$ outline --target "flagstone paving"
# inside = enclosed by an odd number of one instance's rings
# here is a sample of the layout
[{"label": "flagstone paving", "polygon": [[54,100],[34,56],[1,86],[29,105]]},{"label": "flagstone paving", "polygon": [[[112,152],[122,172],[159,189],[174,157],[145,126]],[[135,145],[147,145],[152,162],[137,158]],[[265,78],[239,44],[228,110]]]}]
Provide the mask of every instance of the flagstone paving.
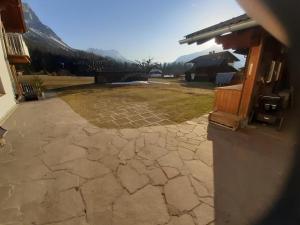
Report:
[{"label": "flagstone paving", "polygon": [[57,97],[45,101],[22,104],[4,125],[9,131],[5,148],[1,149],[0,158],[0,224],[27,225],[178,225],[209,225],[214,223],[214,199],[212,144],[206,139],[207,131],[207,119],[203,117],[197,120],[175,125],[145,127],[133,129],[104,129],[93,126],[71,110],[69,106]]}]

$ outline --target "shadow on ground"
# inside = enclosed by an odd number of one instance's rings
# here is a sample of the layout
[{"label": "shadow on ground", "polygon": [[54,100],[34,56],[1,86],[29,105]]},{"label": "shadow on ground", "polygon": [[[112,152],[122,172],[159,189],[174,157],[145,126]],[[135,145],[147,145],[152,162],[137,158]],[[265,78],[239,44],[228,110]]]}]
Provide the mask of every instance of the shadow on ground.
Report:
[{"label": "shadow on ground", "polygon": [[254,224],[265,215],[281,196],[280,195],[284,188],[291,168],[294,155],[291,145],[278,133],[276,138],[267,132],[254,129],[233,132],[213,125],[209,125],[208,130],[208,139],[213,141],[214,165],[215,203],[215,209],[216,225],[223,225],[227,224],[234,225],[241,225]]}]

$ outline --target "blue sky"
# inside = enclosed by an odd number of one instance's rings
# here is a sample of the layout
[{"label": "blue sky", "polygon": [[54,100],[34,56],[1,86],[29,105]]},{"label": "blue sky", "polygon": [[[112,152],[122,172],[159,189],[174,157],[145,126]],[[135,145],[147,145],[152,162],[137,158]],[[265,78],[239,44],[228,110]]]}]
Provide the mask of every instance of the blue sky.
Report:
[{"label": "blue sky", "polygon": [[212,46],[214,42],[209,42],[203,46],[191,45],[179,45],[178,42],[185,35],[198,30],[230,18],[240,15],[244,12],[234,0],[128,0],[23,0],[32,7],[43,23],[52,28],[66,43],[75,48],[85,50],[88,48],[115,49],[119,51],[125,57],[132,60],[153,57],[155,61],[164,62],[170,62],[175,60],[179,56],[199,51]]}]

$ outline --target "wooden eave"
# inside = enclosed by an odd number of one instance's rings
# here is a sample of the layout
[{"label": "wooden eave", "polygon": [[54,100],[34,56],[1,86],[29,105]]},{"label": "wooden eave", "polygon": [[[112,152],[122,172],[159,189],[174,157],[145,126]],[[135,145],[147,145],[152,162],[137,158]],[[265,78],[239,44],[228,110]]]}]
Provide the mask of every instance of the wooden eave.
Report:
[{"label": "wooden eave", "polygon": [[263,29],[259,27],[255,27],[257,28],[252,28],[240,31],[233,32],[227,35],[221,36],[216,37],[215,39],[217,44],[222,44],[223,48],[226,49],[246,49],[259,45]]},{"label": "wooden eave", "polygon": [[1,2],[0,0],[1,18],[2,22],[6,31],[6,32],[19,33],[24,33],[26,32],[26,28],[23,11],[21,0],[2,0]]}]

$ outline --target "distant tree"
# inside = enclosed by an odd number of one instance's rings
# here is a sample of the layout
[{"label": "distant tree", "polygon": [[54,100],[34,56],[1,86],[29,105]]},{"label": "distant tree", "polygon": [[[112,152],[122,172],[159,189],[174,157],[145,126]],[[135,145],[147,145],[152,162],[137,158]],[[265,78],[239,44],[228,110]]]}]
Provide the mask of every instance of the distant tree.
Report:
[{"label": "distant tree", "polygon": [[157,68],[159,68],[159,64],[154,62],[153,63],[153,58],[147,58],[149,59],[145,59],[141,61],[137,60],[135,61],[137,66],[141,72],[142,71],[146,73],[149,73],[152,69]]}]

